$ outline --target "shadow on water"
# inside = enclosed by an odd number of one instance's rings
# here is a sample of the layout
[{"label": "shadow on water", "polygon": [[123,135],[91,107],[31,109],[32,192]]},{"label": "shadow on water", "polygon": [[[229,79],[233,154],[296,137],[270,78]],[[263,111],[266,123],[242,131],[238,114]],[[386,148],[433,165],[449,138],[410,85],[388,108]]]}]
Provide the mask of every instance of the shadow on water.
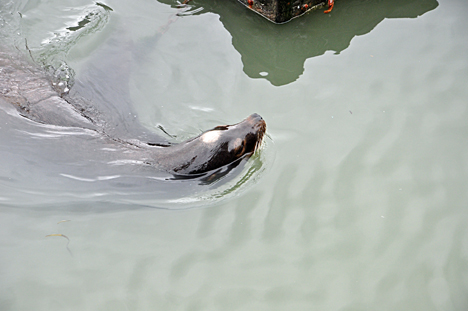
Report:
[{"label": "shadow on water", "polygon": [[[274,24],[247,9],[235,1],[192,0],[190,4],[193,14],[203,14],[209,12],[218,14],[222,23],[232,36],[232,44],[241,55],[245,73],[252,78],[262,78],[266,79],[276,86],[286,85],[297,80],[304,71],[304,64],[307,59],[321,55],[328,51],[334,51],[338,54],[347,48],[354,37],[368,33],[386,18],[415,18],[438,7],[438,2],[434,0],[387,0],[379,1],[359,0],[341,1],[337,3],[331,14],[323,14],[322,10],[312,12],[283,25]],[[159,2],[176,6],[175,0],[158,0]]]}]

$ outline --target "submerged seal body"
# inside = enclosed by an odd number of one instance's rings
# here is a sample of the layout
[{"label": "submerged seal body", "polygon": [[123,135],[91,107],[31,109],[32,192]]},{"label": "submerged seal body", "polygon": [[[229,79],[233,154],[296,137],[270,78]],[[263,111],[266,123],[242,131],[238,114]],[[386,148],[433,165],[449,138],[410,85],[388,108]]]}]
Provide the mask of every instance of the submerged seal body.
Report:
[{"label": "submerged seal body", "polygon": [[34,64],[15,53],[0,50],[0,102],[7,102],[13,104],[22,116],[36,122],[60,126],[77,127],[93,131],[104,137],[117,143],[137,146],[132,158],[151,165],[175,175],[186,176],[198,176],[228,166],[252,155],[261,143],[266,130],[266,122],[257,114],[253,114],[241,122],[233,125],[218,126],[211,130],[204,132],[198,136],[178,144],[157,145],[137,141],[127,142],[109,134],[104,126],[98,113],[90,107],[86,107],[80,99],[70,98],[67,87],[58,87],[59,83],[52,81],[45,72]]}]

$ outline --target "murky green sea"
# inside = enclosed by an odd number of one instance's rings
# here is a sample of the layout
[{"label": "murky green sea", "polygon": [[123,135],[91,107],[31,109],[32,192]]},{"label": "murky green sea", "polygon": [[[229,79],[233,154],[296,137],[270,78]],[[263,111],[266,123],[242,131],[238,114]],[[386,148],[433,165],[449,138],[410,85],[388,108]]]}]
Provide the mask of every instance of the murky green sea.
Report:
[{"label": "murky green sea", "polygon": [[[468,3],[464,0],[336,0],[332,14],[315,11],[284,25],[273,25],[233,0],[195,0],[181,8],[176,0],[42,0],[2,0],[0,4],[0,33],[3,45],[35,60],[38,66],[58,69],[58,77],[72,76],[70,94],[88,99],[115,124],[114,133],[127,139],[134,135],[164,135],[160,127],[180,141],[219,124],[234,124],[252,113],[261,113],[268,125],[268,137],[261,151],[229,180],[211,185],[184,184],[171,187],[152,170],[131,165],[110,165],[98,140],[85,137],[75,130],[39,125],[18,116],[9,105],[0,105],[0,311],[61,310],[439,310],[468,311]],[[141,124],[149,134],[141,134]]]}]

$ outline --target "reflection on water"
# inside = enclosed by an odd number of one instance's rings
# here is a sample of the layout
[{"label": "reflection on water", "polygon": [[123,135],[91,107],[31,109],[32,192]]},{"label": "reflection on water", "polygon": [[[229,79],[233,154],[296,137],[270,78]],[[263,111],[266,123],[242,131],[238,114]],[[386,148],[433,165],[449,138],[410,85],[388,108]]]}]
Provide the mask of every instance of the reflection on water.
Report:
[{"label": "reflection on water", "polygon": [[[366,34],[382,21],[389,18],[415,18],[427,12],[435,9],[438,5],[437,0],[366,1],[360,0],[343,1],[337,5],[330,15],[321,14],[307,15],[280,26],[271,23],[240,6],[235,1],[221,2],[209,0],[200,0],[192,3],[194,7],[204,8],[199,14],[213,12],[220,15],[220,20],[231,35],[234,48],[241,54],[245,73],[252,78],[262,78],[266,79],[276,86],[284,85],[296,81],[303,72],[306,59],[322,55],[327,51],[334,51],[338,54],[347,48],[354,37]],[[157,0],[163,3],[173,4],[172,0]],[[320,83],[326,82],[320,79]]]}]

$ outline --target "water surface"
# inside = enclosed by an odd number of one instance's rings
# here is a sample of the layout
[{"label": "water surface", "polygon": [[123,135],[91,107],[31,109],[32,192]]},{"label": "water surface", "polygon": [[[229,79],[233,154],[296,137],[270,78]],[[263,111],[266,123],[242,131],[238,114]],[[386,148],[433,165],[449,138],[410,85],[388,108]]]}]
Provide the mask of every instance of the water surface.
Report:
[{"label": "water surface", "polygon": [[[88,98],[116,124],[115,134],[150,138],[159,133],[158,126],[182,140],[218,124],[236,122],[255,111],[267,120],[269,138],[263,152],[263,173],[225,200],[212,200],[206,206],[191,208],[190,203],[171,202],[174,211],[145,206],[162,190],[146,182],[112,183],[112,179],[91,180],[116,174],[111,170],[102,175],[99,154],[68,156],[63,145],[77,139],[78,133],[61,131],[54,137],[36,134],[52,133],[31,123],[12,131],[16,118],[7,110],[1,110],[0,232],[0,310],[442,310],[466,310],[468,306],[468,209],[467,80],[468,74],[467,5],[464,0],[430,1],[337,1],[330,16],[318,10],[282,26],[273,25],[233,1],[195,0],[188,8],[178,9],[176,1],[131,1],[113,0],[103,3],[111,9],[100,28],[77,39],[73,46],[51,50],[40,58],[51,64],[63,59],[75,73],[74,91]],[[78,27],[96,4],[88,0],[39,2],[15,1],[13,11],[21,13],[21,18],[1,12],[2,21],[12,27],[10,43],[23,48],[25,39],[35,56],[69,28]],[[151,176],[152,172],[127,170],[127,176]],[[63,176],[65,168],[84,180]],[[145,198],[121,199],[132,193],[143,194]],[[141,53],[128,64],[135,50]],[[105,100],[99,94],[115,94]]]}]

